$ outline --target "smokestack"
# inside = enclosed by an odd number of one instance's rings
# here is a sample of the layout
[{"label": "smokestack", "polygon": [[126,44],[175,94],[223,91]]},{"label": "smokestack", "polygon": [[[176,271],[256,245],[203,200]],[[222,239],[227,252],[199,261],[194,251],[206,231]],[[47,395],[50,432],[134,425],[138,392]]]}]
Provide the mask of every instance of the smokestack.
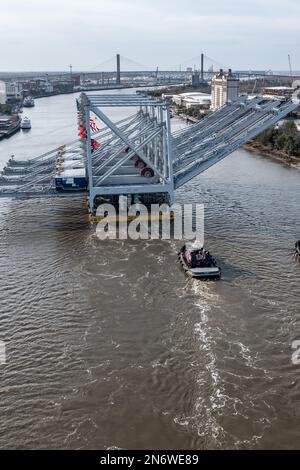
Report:
[{"label": "smokestack", "polygon": [[117,70],[116,83],[119,85],[121,81],[120,78],[120,54],[118,54],[116,55],[117,63]]},{"label": "smokestack", "polygon": [[204,79],[204,55],[202,52],[201,57],[201,80],[203,83]]}]

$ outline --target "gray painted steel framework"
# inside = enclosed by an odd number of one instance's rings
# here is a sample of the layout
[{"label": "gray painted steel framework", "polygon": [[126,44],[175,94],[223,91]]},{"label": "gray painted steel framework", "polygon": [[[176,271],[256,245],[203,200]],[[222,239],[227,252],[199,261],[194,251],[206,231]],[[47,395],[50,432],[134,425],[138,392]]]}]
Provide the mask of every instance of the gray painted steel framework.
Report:
[{"label": "gray painted steel framework", "polygon": [[[171,157],[171,144],[170,113],[169,104],[165,105],[163,101],[140,95],[82,95],[81,110],[87,131],[86,147],[88,184],[92,208],[96,196],[161,194],[168,198],[171,203],[173,199],[173,167]],[[134,119],[128,122],[126,129],[120,130],[100,108],[116,106],[127,107],[134,107],[139,109]],[[110,133],[107,140],[102,140],[100,149],[92,154],[91,147],[91,133],[89,124],[92,112],[102,121],[105,127]],[[135,157],[139,158],[152,172],[153,176],[148,178],[141,175],[141,170],[134,166],[131,160]]]},{"label": "gray painted steel framework", "polygon": [[[80,102],[80,123],[84,125],[87,131],[86,141],[77,139],[70,143],[32,159],[24,161],[13,160],[9,161],[0,180],[0,196],[6,197],[17,196],[27,197],[46,196],[66,196],[66,193],[56,193],[54,184],[55,168],[58,152],[77,154],[85,157],[91,208],[93,209],[95,198],[117,195],[149,195],[153,198],[162,196],[172,203],[175,190],[233,152],[245,143],[299,107],[299,96],[288,101],[270,100],[258,96],[251,100],[244,98],[237,102],[225,106],[203,119],[197,124],[171,134],[169,103],[142,95],[114,95],[82,94]],[[103,108],[129,107],[134,109],[135,113],[115,123],[103,112]],[[103,127],[99,132],[91,134],[90,119],[94,113],[102,121]],[[92,152],[91,147],[91,139],[96,139],[100,144],[100,148]],[[147,170],[147,177],[140,173],[142,169],[134,165],[138,160]],[[67,193],[73,196],[79,193]]]}]

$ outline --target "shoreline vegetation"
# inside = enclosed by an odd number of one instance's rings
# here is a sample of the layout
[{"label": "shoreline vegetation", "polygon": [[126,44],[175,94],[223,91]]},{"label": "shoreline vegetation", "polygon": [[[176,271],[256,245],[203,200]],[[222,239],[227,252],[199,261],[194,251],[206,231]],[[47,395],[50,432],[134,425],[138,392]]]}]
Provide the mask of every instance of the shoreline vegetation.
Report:
[{"label": "shoreline vegetation", "polygon": [[273,149],[271,150],[269,146],[265,146],[254,140],[253,140],[243,145],[243,148],[249,151],[274,160],[284,163],[289,166],[296,169],[300,170],[300,158],[294,157],[295,156],[290,156],[286,153],[282,151]]},{"label": "shoreline vegetation", "polygon": [[294,168],[300,169],[300,134],[294,121],[292,120],[287,120],[281,125],[269,128],[258,136],[253,140],[243,146],[248,150],[258,152],[262,155],[281,161]]}]

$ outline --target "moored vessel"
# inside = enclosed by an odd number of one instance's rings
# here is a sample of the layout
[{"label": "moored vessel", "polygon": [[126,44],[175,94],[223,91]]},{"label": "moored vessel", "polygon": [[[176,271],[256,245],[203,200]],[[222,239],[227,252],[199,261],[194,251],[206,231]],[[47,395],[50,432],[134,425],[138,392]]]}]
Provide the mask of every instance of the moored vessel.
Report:
[{"label": "moored vessel", "polygon": [[20,128],[21,126],[21,129],[26,130],[31,129],[31,121],[26,115],[23,119],[22,117]]},{"label": "moored vessel", "polygon": [[57,191],[83,191],[87,189],[87,184],[85,168],[71,168],[65,169],[61,168],[56,170],[55,181],[55,186]]},{"label": "moored vessel", "polygon": [[34,107],[35,105],[35,103],[33,97],[29,96],[27,96],[26,98],[25,96],[23,103],[23,107]]},{"label": "moored vessel", "polygon": [[2,115],[4,116],[0,116],[0,140],[3,138],[8,138],[18,131],[20,130],[20,119],[18,115],[6,116],[8,115]]}]

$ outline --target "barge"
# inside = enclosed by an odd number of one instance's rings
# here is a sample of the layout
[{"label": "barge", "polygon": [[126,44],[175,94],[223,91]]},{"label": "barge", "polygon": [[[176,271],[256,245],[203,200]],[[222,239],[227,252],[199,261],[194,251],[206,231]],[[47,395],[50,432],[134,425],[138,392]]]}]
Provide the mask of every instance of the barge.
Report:
[{"label": "barge", "polygon": [[86,174],[85,168],[69,168],[65,169],[61,168],[62,171],[57,170],[55,178],[55,186],[57,191],[86,191],[87,187],[87,183]]}]

